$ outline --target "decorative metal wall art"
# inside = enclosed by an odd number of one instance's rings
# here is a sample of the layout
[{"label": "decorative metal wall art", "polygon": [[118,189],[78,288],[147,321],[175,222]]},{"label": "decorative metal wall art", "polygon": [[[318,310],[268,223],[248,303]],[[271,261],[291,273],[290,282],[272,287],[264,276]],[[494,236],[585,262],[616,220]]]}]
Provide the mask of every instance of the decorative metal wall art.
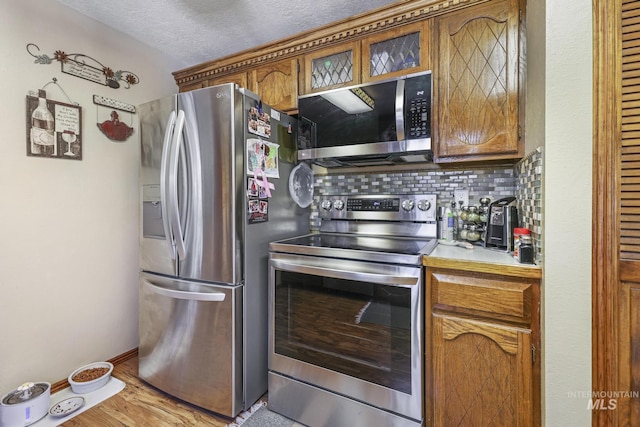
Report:
[{"label": "decorative metal wall art", "polygon": [[101,123],[97,123],[98,128],[110,139],[116,141],[125,141],[132,134],[134,129],[119,120],[119,115],[114,109],[111,113],[111,120],[108,120]]},{"label": "decorative metal wall art", "polygon": [[[110,119],[96,124],[105,136],[114,141],[124,141],[132,135],[134,129],[121,121],[118,113],[113,109],[110,114]],[[131,114],[135,114],[135,106],[112,99],[97,95],[93,95],[93,100],[97,107],[100,106],[111,108],[127,112]]]},{"label": "decorative metal wall art", "polygon": [[116,89],[120,87],[122,82],[127,90],[133,85],[138,84],[140,80],[138,76],[133,72],[120,70],[116,71],[87,55],[76,53],[68,54],[60,50],[56,50],[52,58],[45,54],[40,54],[40,47],[30,42],[26,47],[28,53],[36,59],[33,63],[40,64],[51,64],[54,59],[60,63],[62,72],[68,74]]},{"label": "decorative metal wall art", "polygon": [[36,92],[30,91],[26,98],[26,147],[28,156],[82,160],[82,110],[80,106],[51,100],[46,98],[46,92],[43,88]]}]

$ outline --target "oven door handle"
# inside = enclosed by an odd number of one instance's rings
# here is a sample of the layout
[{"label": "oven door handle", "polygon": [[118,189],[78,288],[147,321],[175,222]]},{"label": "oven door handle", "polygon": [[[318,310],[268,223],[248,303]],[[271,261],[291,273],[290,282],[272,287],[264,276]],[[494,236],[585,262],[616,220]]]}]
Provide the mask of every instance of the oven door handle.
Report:
[{"label": "oven door handle", "polygon": [[277,269],[298,273],[349,280],[392,286],[403,287],[417,285],[420,283],[420,279],[421,269],[409,267],[399,269],[404,271],[408,274],[403,274],[376,272],[369,272],[348,270],[336,268],[330,268],[314,266],[276,259],[271,257],[271,265]]}]

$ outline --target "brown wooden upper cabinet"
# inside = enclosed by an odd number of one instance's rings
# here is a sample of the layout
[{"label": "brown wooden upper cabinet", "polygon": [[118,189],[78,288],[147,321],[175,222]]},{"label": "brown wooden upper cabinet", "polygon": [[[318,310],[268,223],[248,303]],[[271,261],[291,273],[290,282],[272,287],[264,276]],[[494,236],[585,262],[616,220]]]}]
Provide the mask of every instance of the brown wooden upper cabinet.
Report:
[{"label": "brown wooden upper cabinet", "polygon": [[250,71],[250,90],[260,95],[263,102],[278,110],[289,112],[297,110],[298,85],[298,60],[294,58],[266,64]]},{"label": "brown wooden upper cabinet", "polygon": [[435,161],[439,163],[520,159],[524,153],[524,104],[525,24],[526,0],[467,0],[460,2],[445,0],[414,0],[410,2],[400,2],[392,9],[383,9],[357,19],[311,31],[249,51],[174,73],[182,91],[231,82],[257,93],[265,103],[290,114],[297,114],[297,96],[387,79],[428,70],[433,71],[432,140]]},{"label": "brown wooden upper cabinet", "polygon": [[206,87],[214,86],[229,83],[236,83],[239,87],[248,88],[248,77],[247,72],[239,72],[235,73],[227,74],[217,77],[197,82],[198,83],[183,85],[179,86],[179,92],[185,92],[195,90]]},{"label": "brown wooden upper cabinet", "polygon": [[394,28],[368,37],[361,42],[362,48],[362,83],[387,79],[431,69],[430,54],[430,46],[432,19],[427,20]]},{"label": "brown wooden upper cabinet", "polygon": [[185,92],[202,88],[206,86],[205,82],[200,81],[195,83],[189,84],[180,85],[179,88],[179,92]]},{"label": "brown wooden upper cabinet", "polygon": [[382,32],[376,33],[361,40],[335,45],[304,55],[304,73],[302,94],[307,94],[347,86],[387,79],[430,69],[430,61],[431,19],[415,23],[399,26]]},{"label": "brown wooden upper cabinet", "polygon": [[214,78],[208,80],[207,87],[212,86],[229,83],[234,83],[243,88],[248,88],[248,79],[247,72],[239,72],[235,73],[229,74]]},{"label": "brown wooden upper cabinet", "polygon": [[520,141],[519,93],[520,87],[520,9],[518,0],[504,0],[485,3],[436,18],[435,45],[434,95],[435,111],[433,116],[435,156],[436,162],[447,162],[521,158],[524,151],[524,141]]},{"label": "brown wooden upper cabinet", "polygon": [[194,85],[180,87],[180,92],[229,83],[234,83],[242,88],[246,88],[260,95],[262,102],[278,110],[286,112],[295,112],[297,108],[298,84],[298,59],[294,58],[265,64],[247,71],[225,74]]},{"label": "brown wooden upper cabinet", "polygon": [[355,85],[361,83],[361,56],[360,43],[357,41],[350,42],[332,46],[304,55],[304,64],[303,89],[302,93],[306,94],[323,91],[339,87]]}]

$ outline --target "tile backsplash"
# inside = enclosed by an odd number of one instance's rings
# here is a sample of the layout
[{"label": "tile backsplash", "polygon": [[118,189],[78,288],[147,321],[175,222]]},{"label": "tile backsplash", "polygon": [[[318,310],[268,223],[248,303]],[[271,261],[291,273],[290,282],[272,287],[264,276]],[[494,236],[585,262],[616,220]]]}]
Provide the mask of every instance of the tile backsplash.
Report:
[{"label": "tile backsplash", "polygon": [[468,189],[470,205],[479,205],[479,198],[487,196],[493,201],[509,196],[516,196],[518,200],[518,209],[521,226],[531,229],[536,247],[536,260],[541,262],[541,217],[542,149],[538,148],[513,166],[489,166],[455,169],[423,169],[396,171],[354,172],[344,173],[339,170],[330,170],[325,174],[314,174],[314,200],[311,206],[311,229],[319,229],[318,207],[325,196],[351,194],[406,194],[435,193],[438,198],[438,203],[452,201],[456,189]]},{"label": "tile backsplash", "polygon": [[532,234],[535,248],[534,254],[536,263],[540,264],[542,260],[542,191],[543,165],[543,151],[541,146],[520,160],[514,168],[517,178],[515,195],[518,202],[518,210],[520,225],[530,229]]}]

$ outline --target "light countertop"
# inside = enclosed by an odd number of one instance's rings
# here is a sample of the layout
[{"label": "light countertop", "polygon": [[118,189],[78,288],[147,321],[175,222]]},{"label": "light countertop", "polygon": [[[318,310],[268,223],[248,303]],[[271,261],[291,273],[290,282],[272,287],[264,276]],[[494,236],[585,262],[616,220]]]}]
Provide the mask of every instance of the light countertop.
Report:
[{"label": "light countertop", "polygon": [[457,246],[450,246],[440,244],[427,256],[423,256],[423,265],[428,267],[449,268],[470,271],[486,272],[524,277],[540,278],[542,274],[541,267],[534,264],[521,264],[509,253],[486,248],[479,246],[474,246],[472,250]]}]

